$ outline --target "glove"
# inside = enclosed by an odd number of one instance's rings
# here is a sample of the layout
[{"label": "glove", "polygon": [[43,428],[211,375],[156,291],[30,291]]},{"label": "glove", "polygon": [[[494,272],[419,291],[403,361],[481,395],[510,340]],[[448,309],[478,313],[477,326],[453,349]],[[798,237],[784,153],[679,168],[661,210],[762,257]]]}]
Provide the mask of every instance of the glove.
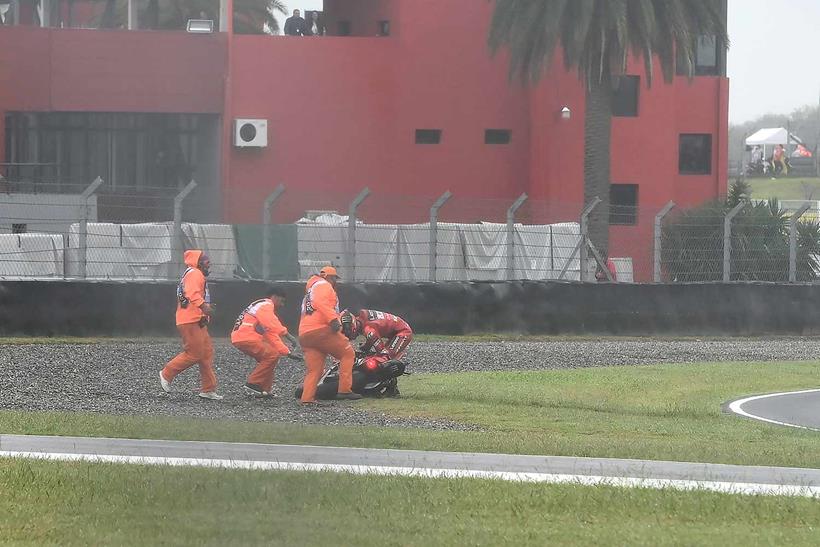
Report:
[{"label": "glove", "polygon": [[332,332],[337,333],[335,332],[340,332],[341,328],[341,324],[339,320],[340,319],[335,319],[331,321],[329,325]]},{"label": "glove", "polygon": [[205,316],[201,317],[198,323],[199,327],[202,328],[203,328],[208,325],[209,321],[209,320],[208,316]]},{"label": "glove", "polygon": [[396,361],[392,361],[388,363],[386,368],[390,375],[395,376],[401,375],[400,374],[401,370],[400,366]]}]

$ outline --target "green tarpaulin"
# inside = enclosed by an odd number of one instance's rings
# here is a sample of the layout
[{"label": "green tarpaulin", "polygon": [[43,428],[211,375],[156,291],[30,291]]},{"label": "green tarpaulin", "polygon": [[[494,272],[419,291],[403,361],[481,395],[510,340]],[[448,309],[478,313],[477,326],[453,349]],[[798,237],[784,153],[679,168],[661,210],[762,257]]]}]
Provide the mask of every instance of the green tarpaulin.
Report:
[{"label": "green tarpaulin", "polygon": [[235,225],[233,227],[240,268],[240,275],[255,279],[264,279],[263,270],[263,236],[264,230],[268,230],[270,243],[269,280],[298,280],[300,272],[298,258],[297,225]]}]

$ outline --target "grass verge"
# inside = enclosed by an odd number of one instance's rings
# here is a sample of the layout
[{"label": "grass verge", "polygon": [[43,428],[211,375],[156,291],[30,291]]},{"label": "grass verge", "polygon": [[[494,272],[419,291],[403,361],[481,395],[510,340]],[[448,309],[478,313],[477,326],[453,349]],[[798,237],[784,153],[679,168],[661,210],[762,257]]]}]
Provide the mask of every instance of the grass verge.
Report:
[{"label": "grass verge", "polygon": [[819,384],[820,364],[809,362],[790,363],[714,363],[600,368],[534,372],[471,373],[412,376],[401,380],[403,398],[360,402],[363,408],[392,415],[440,418],[478,425],[482,431],[434,431],[408,428],[310,427],[304,425],[65,413],[0,412],[0,432],[4,433],[276,443],[412,449],[631,458],[820,468],[820,433],[776,426],[722,413],[720,404],[745,395],[810,388]]},{"label": "grass verge", "polygon": [[757,178],[747,179],[754,199],[762,199],[777,198],[781,200],[800,200],[811,199],[815,200],[820,199],[820,178],[806,177],[799,178],[784,178],[773,180],[769,178]]},{"label": "grass verge", "polygon": [[815,545],[820,521],[816,499],[734,496],[718,493],[509,483],[471,479],[435,479],[220,470],[28,461],[0,458],[0,542],[14,544],[108,545],[537,545],[605,544],[640,545],[697,544],[728,545],[768,544]]}]

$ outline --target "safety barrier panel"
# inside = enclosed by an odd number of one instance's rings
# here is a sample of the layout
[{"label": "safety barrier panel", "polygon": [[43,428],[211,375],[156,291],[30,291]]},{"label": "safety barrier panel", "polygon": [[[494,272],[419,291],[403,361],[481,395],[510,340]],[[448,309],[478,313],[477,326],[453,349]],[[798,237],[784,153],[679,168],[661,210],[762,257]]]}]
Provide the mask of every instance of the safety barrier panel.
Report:
[{"label": "safety barrier panel", "polygon": [[[516,281],[512,282],[472,282],[380,284],[339,284],[339,293],[342,307],[381,309],[404,317],[419,333],[446,334],[488,333],[655,335],[708,335],[813,334],[820,331],[820,287],[806,284],[724,283],[653,285]],[[0,335],[93,336],[165,336],[174,334],[175,284],[170,282],[151,283],[56,281],[0,281]],[[211,330],[215,336],[227,336],[236,317],[248,303],[262,295],[264,282],[215,282],[210,284],[216,312]],[[294,332],[298,323],[298,310],[305,286],[301,283],[281,283],[288,295],[288,304],[279,312],[286,325]]]}]

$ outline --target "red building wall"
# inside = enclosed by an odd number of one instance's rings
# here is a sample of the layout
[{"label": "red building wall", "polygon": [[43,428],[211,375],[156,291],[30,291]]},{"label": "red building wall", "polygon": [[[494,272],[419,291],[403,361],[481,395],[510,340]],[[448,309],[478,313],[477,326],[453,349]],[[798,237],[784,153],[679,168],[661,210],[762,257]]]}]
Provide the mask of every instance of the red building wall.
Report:
[{"label": "red building wall", "polygon": [[[271,146],[266,150],[232,149],[225,198],[231,220],[257,220],[258,208],[247,208],[246,203],[257,203],[281,181],[295,192],[313,191],[313,206],[289,206],[286,196],[279,208],[288,220],[308,209],[342,209],[366,185],[377,191],[368,205],[374,220],[387,221],[394,217],[388,211],[393,196],[414,195],[420,198],[399,208],[408,221],[425,221],[430,204],[447,189],[457,196],[441,214],[449,217],[479,219],[482,205],[470,204],[468,198],[501,198],[497,209],[503,213],[513,197],[527,190],[529,177],[529,90],[507,84],[505,58],[489,59],[485,39],[491,6],[477,3],[456,19],[448,3],[421,1],[411,9],[406,3],[397,3],[377,17],[399,17],[389,38],[328,37],[318,38],[234,36],[232,58],[232,116],[269,119]],[[507,146],[484,145],[484,130],[492,128],[512,130],[512,143]],[[443,137],[440,145],[415,145],[415,129],[442,129]],[[375,201],[384,202],[384,214],[378,216]],[[355,17],[356,10],[341,17]]]},{"label": "red building wall", "polygon": [[144,31],[114,31],[67,29],[43,29],[31,27],[4,27],[0,32],[0,111],[85,111],[221,113],[223,105],[224,69],[226,62],[226,37],[222,35],[194,36],[183,33]]}]

